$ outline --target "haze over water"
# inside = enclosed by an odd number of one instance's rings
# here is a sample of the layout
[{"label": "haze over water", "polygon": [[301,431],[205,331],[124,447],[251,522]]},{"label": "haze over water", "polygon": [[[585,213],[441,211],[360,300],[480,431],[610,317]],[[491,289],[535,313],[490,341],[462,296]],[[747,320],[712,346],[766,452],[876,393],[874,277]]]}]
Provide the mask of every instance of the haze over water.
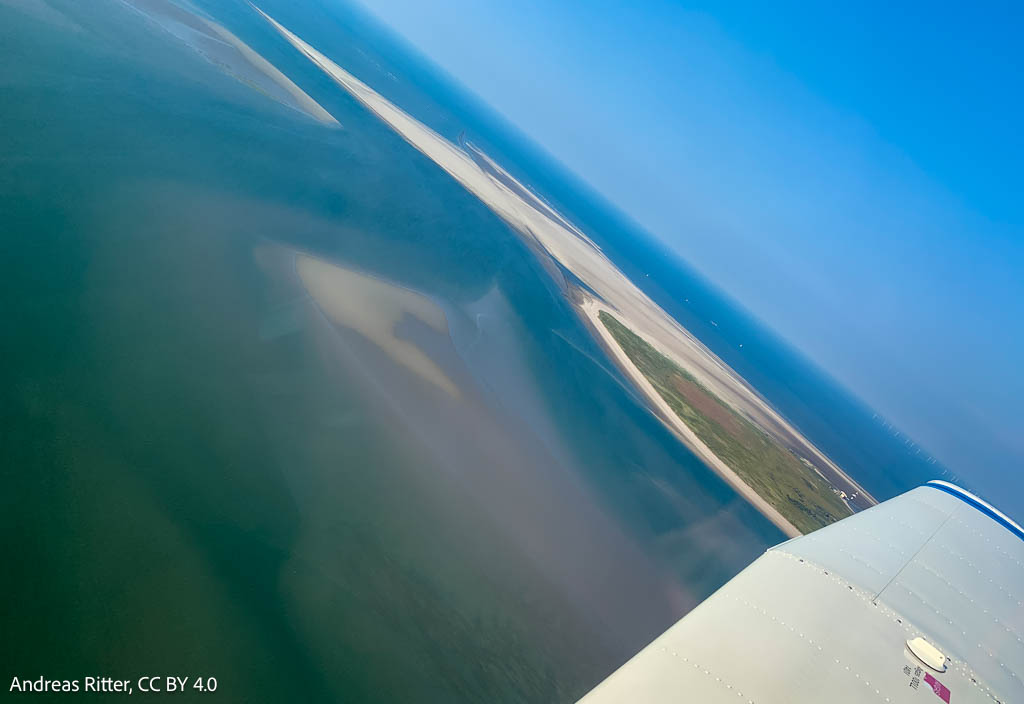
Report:
[{"label": "haze over water", "polygon": [[[686,450],[646,409],[586,332],[551,274],[503,221],[293,51],[245,2],[210,9],[211,17],[268,60],[341,125],[313,119],[222,70],[160,24],[119,2],[76,3],[0,2],[5,128],[0,134],[4,327],[3,432],[4,656],[9,676],[75,678],[94,672],[133,678],[156,671],[217,677],[222,700],[551,701],[578,697],[783,535]],[[530,147],[354,11],[270,2],[263,7],[358,77],[452,140],[464,132],[582,228],[637,282],[880,499],[916,483],[925,471],[864,409]]]}]

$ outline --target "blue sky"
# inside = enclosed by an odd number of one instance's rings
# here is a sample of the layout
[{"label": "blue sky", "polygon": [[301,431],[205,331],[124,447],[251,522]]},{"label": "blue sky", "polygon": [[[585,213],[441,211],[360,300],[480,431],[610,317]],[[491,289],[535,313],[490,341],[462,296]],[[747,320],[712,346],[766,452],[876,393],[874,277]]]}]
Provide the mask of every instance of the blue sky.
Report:
[{"label": "blue sky", "polygon": [[472,0],[364,0],[368,9],[774,329],[987,494],[1024,489],[1024,293],[1024,53],[1017,39],[1023,12],[1010,5],[905,4],[898,12],[883,4],[735,3],[583,0],[521,0],[511,4]]}]

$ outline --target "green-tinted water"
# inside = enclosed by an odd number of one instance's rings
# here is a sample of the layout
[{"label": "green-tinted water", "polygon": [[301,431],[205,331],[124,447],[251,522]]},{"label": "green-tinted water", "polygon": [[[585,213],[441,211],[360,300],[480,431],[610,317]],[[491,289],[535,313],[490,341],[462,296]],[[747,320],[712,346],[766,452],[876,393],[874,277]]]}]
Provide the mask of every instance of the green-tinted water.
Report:
[{"label": "green-tinted water", "polygon": [[[0,4],[3,129],[0,133],[0,300],[3,310],[0,408],[3,692],[12,678],[167,675],[217,677],[217,693],[187,697],[228,701],[564,701],[579,696],[779,535],[674,441],[621,385],[542,268],[501,222],[438,169],[303,65],[303,59],[251,24],[236,29],[330,110],[345,128],[329,130],[240,83],[120,3],[48,5]],[[296,252],[329,265],[318,289],[296,271]],[[428,359],[456,391],[431,383],[414,360]],[[382,339],[369,328],[384,315],[398,315]],[[340,318],[329,311],[353,300],[362,302]],[[429,324],[436,312],[448,330]],[[227,14],[245,17],[242,3]]]}]

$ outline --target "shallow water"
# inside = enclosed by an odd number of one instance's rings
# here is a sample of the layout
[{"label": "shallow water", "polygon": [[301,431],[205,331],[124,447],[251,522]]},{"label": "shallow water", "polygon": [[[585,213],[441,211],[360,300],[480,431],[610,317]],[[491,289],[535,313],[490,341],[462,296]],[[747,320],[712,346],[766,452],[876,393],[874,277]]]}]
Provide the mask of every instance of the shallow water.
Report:
[{"label": "shallow water", "polygon": [[[239,2],[220,9],[217,17],[329,111],[344,127],[333,130],[253,90],[119,3],[50,3],[60,19],[0,2],[4,128],[0,135],[0,243],[3,249],[2,411],[3,660],[11,677],[168,674],[216,677],[224,701],[554,701],[575,699],[782,536],[677,442],[637,401],[574,315],[558,284],[512,232],[459,185],[327,81]],[[334,59],[392,88],[391,97],[451,136],[460,128],[459,105],[445,107],[418,80],[388,77],[409,58],[383,59],[380,39],[357,15],[310,6],[307,15],[279,4],[295,25],[334,45]]]}]

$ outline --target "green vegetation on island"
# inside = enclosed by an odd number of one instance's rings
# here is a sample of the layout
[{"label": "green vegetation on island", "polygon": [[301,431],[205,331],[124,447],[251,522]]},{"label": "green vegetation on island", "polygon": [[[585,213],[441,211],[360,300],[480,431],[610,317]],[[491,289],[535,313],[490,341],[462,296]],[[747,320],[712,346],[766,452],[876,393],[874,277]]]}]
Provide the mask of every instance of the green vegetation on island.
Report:
[{"label": "green vegetation on island", "polygon": [[831,487],[809,464],[760,430],[702,385],[691,375],[605,311],[600,311],[599,318],[626,354],[678,416],[714,454],[733,470],[748,485],[804,534],[852,514]]}]

